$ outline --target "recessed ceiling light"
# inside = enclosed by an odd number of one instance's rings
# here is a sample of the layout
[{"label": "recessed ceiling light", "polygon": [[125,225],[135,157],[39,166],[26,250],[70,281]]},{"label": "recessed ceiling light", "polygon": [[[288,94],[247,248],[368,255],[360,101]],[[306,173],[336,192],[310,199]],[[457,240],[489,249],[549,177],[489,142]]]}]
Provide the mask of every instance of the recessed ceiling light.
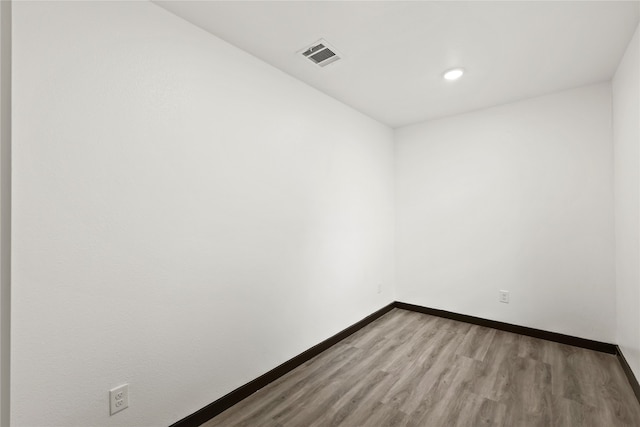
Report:
[{"label": "recessed ceiling light", "polygon": [[464,70],[461,68],[457,68],[449,70],[448,71],[444,73],[443,77],[447,80],[451,80],[450,81],[459,79],[464,73]]}]

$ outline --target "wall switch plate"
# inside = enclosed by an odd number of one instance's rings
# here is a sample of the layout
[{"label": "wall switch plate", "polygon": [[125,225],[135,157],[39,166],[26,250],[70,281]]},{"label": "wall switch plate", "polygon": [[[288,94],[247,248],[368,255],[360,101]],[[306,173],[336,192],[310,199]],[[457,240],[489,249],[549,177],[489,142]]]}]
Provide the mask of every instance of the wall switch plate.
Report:
[{"label": "wall switch plate", "polygon": [[123,410],[128,407],[129,403],[129,393],[128,384],[125,384],[110,390],[109,394],[110,402],[110,416]]},{"label": "wall switch plate", "polygon": [[383,287],[382,283],[378,283],[377,288],[377,293],[380,294],[382,293],[382,289]]},{"label": "wall switch plate", "polygon": [[509,303],[509,291],[504,290],[500,290],[499,293],[499,302],[504,303]]}]

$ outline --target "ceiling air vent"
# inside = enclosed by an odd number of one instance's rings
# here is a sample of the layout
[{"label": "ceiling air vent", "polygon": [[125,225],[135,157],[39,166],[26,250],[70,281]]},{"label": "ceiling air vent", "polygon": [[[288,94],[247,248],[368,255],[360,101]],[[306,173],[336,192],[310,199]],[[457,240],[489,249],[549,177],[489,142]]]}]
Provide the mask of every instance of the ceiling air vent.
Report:
[{"label": "ceiling air vent", "polygon": [[316,65],[323,67],[340,59],[341,57],[335,49],[328,44],[325,40],[321,39],[300,52],[302,55]]}]

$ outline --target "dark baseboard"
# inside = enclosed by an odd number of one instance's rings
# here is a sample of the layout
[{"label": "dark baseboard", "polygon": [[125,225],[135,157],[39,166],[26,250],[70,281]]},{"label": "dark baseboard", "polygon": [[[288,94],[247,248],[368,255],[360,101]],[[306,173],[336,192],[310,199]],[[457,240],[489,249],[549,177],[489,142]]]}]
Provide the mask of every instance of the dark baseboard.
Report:
[{"label": "dark baseboard", "polygon": [[197,427],[274,381],[337,343],[385,314],[395,307],[394,303],[391,303],[338,333],[278,366],[270,371],[231,392],[194,413],[175,423],[170,427]]},{"label": "dark baseboard", "polygon": [[635,376],[619,346],[616,346],[617,352],[617,357],[620,364],[630,384],[639,403],[640,403],[640,385],[637,378]]},{"label": "dark baseboard", "polygon": [[398,308],[427,314],[482,326],[533,337],[602,352],[612,354],[618,354],[617,345],[587,339],[521,326],[467,315],[400,302],[395,302],[394,305]]}]

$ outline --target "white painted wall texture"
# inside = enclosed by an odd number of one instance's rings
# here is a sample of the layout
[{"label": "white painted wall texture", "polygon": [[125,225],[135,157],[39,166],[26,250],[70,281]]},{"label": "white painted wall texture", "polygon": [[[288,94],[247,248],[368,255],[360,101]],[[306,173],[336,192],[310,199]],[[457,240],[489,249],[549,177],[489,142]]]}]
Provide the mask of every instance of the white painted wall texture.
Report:
[{"label": "white painted wall texture", "polygon": [[[615,340],[615,299],[613,239],[613,188],[610,84],[604,83],[407,127],[396,130],[396,171],[397,295],[399,300],[460,313],[608,342]],[[498,292],[502,289],[510,291],[511,304],[498,303]]]},{"label": "white painted wall texture", "polygon": [[[12,426],[158,426],[171,424],[393,301],[393,131],[147,2],[19,2],[14,5],[13,201]],[[130,382],[130,408],[112,417],[108,413],[108,389]]]},{"label": "white painted wall texture", "polygon": [[0,3],[0,426],[9,426],[9,419],[10,355],[10,262],[11,204],[11,10],[12,2],[5,1]]},{"label": "white painted wall texture", "polygon": [[629,45],[612,81],[613,109],[615,217],[616,254],[617,342],[635,374],[640,380],[640,252],[639,248],[640,234],[640,212],[639,208],[640,192],[640,176],[639,172],[640,158],[640,55],[639,29],[635,34]]}]

